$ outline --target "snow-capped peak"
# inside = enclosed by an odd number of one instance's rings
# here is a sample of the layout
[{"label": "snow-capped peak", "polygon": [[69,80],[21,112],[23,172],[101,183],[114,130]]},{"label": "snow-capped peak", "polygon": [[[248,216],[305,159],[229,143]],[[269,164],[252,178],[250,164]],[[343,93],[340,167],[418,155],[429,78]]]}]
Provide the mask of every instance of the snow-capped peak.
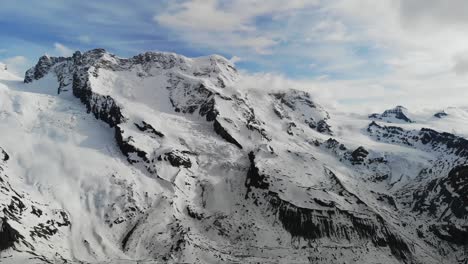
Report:
[{"label": "snow-capped peak", "polygon": [[369,118],[374,119],[381,120],[390,123],[411,123],[415,122],[411,119],[410,120],[408,109],[402,106],[397,106],[394,108],[386,110],[381,114],[376,113],[369,115]]}]

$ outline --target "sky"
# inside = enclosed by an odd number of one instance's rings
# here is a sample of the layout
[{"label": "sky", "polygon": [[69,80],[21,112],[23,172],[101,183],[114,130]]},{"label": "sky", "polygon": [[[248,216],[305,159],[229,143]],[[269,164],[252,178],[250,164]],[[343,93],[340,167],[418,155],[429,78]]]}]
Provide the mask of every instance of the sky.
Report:
[{"label": "sky", "polygon": [[11,70],[21,75],[28,68],[34,65],[40,55],[68,56],[75,50],[85,50],[100,47],[125,58],[146,51],[170,51],[191,57],[219,54],[229,59],[253,81],[248,85],[266,89],[283,86],[297,87],[308,90],[329,105],[352,107],[361,111],[381,110],[398,104],[417,109],[465,105],[468,86],[468,1],[460,0],[282,0],[107,0],[96,1],[56,0],[33,1],[19,0],[2,0],[0,11],[0,61],[7,64]]}]

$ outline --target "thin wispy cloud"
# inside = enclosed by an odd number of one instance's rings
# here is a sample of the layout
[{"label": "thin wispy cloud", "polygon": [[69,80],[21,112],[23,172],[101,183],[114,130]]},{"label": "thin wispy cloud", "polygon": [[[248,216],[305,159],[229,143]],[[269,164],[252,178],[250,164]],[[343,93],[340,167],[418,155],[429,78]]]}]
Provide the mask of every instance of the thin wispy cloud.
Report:
[{"label": "thin wispy cloud", "polygon": [[23,56],[15,56],[13,57],[9,57],[2,60],[2,63],[6,65],[7,66],[9,71],[17,75],[17,76],[21,76],[28,67],[29,62],[27,58]]},{"label": "thin wispy cloud", "polygon": [[55,53],[59,55],[60,56],[71,56],[73,54],[73,50],[66,46],[60,43],[54,43],[54,45]]}]

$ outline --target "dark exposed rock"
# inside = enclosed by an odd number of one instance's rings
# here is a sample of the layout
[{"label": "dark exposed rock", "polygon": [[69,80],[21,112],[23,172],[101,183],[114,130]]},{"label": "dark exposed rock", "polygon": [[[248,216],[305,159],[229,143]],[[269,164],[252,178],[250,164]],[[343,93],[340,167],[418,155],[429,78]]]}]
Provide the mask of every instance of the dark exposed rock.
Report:
[{"label": "dark exposed rock", "polygon": [[305,92],[296,90],[295,90],[290,94],[288,94],[284,92],[280,93],[276,93],[272,94],[275,98],[281,101],[281,103],[294,110],[296,109],[296,103],[300,103],[306,105],[311,108],[316,108],[316,106],[312,100],[311,99],[309,94]]},{"label": "dark exposed rock", "polygon": [[368,133],[372,136],[376,137],[377,140],[382,141],[389,141],[393,143],[400,143],[409,146],[413,146],[412,140],[413,141],[411,133],[407,131],[400,127],[394,126],[381,126],[375,122],[373,120],[369,125],[367,129]]},{"label": "dark exposed rock", "polygon": [[138,225],[138,223],[134,225],[125,236],[122,241],[122,249],[125,250],[127,246],[129,240],[132,235],[136,229]]},{"label": "dark exposed rock", "polygon": [[68,214],[64,211],[61,211],[59,212],[62,219],[61,219],[62,221],[61,222],[57,222],[57,226],[60,227],[67,226],[71,226],[71,222],[70,222]]},{"label": "dark exposed rock", "polygon": [[368,127],[367,131],[368,131],[370,135],[375,136],[378,140],[382,140],[394,143],[398,143],[409,146],[414,146],[415,143],[419,142],[433,149],[437,149],[442,147],[446,148],[446,153],[452,153],[460,157],[468,158],[468,140],[465,139],[446,132],[438,132],[432,129],[424,128],[417,132],[415,131],[405,131],[402,127],[388,126],[381,126],[373,122]]},{"label": "dark exposed rock", "polygon": [[282,106],[278,104],[274,104],[273,106],[273,110],[276,115],[281,119],[284,119],[289,118],[289,117]]},{"label": "dark exposed rock", "polygon": [[4,161],[8,161],[10,157],[9,156],[6,151],[1,148],[0,148],[2,156],[3,154],[2,160]]},{"label": "dark exposed rock", "polygon": [[[434,179],[417,189],[413,194],[413,202],[412,211],[416,212],[421,215],[428,215],[434,222],[428,229],[438,237],[452,244],[461,245],[468,245],[468,224],[465,219],[468,215],[468,165],[462,165],[454,168],[449,172],[447,176]],[[465,156],[465,151],[460,150],[456,152]],[[441,141],[445,142],[446,137]]]},{"label": "dark exposed rock", "polygon": [[352,152],[351,156],[351,160],[352,164],[362,164],[365,160],[369,153],[364,147],[361,146]]},{"label": "dark exposed rock", "polygon": [[325,134],[332,135],[331,127],[326,122],[329,118],[329,114],[321,107],[313,102],[309,93],[296,90],[291,90],[287,92],[274,93],[270,95],[276,100],[273,103],[273,112],[281,119],[294,120],[294,116],[300,119],[312,129]]},{"label": "dark exposed rock", "polygon": [[190,206],[185,207],[187,208],[187,212],[189,216],[195,219],[200,220],[204,219],[206,217],[201,213],[197,212]]},{"label": "dark exposed rock", "polygon": [[87,111],[93,113],[96,118],[106,122],[109,126],[113,127],[125,121],[120,108],[116,103],[112,97],[108,96],[101,95],[94,93],[89,85],[88,77],[86,75],[82,75],[76,72],[73,76],[73,94],[80,99],[81,102],[86,105]]},{"label": "dark exposed rock", "polygon": [[152,67],[164,69],[169,69],[173,68],[178,64],[182,64],[183,62],[183,58],[174,54],[166,54],[151,52],[146,52],[142,54],[140,54],[135,56],[130,59],[134,65],[135,64],[144,65],[151,64]]},{"label": "dark exposed rock", "polygon": [[24,81],[25,83],[29,83],[33,81],[34,80],[38,80],[46,75],[52,67],[56,64],[64,61],[68,59],[67,58],[61,57],[50,57],[46,55],[41,57],[40,56],[38,63],[32,68],[26,72]]},{"label": "dark exposed rock", "polygon": [[294,136],[293,129],[293,128],[297,127],[295,123],[293,122],[289,122],[287,126],[287,133],[292,136],[293,134]]},{"label": "dark exposed rock", "polygon": [[382,175],[378,175],[374,176],[373,181],[374,182],[381,182],[386,180],[389,179],[389,175],[388,174],[384,174]]},{"label": "dark exposed rock", "polygon": [[184,153],[180,151],[176,150],[174,150],[170,152],[164,154],[164,160],[166,160],[174,167],[181,167],[190,168],[192,165],[190,158]]},{"label": "dark exposed rock", "polygon": [[37,237],[37,238],[50,239],[50,237],[55,235],[58,231],[57,227],[55,227],[55,222],[50,220],[46,222],[48,223],[40,223],[32,228],[34,229],[30,231],[30,235],[32,238]]},{"label": "dark exposed rock", "polygon": [[458,156],[463,157],[468,157],[468,140],[465,139],[446,132],[438,132],[434,130],[426,128],[422,128],[419,133],[420,138],[422,144],[434,146],[437,145],[444,145],[448,149]]},{"label": "dark exposed rock", "polygon": [[199,114],[202,116],[206,116],[206,120],[210,122],[215,120],[219,113],[215,108],[215,99],[213,98],[206,102],[200,107]]},{"label": "dark exposed rock", "polygon": [[136,123],[135,124],[135,125],[139,130],[143,132],[147,132],[151,134],[155,135],[162,138],[165,135],[162,132],[158,131],[152,126],[144,121],[143,120],[141,125]]},{"label": "dark exposed rock", "polygon": [[226,129],[217,121],[219,120],[214,120],[213,127],[214,125],[214,131],[224,139],[228,142],[233,144],[237,146],[238,148],[242,149],[242,145],[228,133]]},{"label": "dark exposed rock", "polygon": [[461,245],[466,246],[468,245],[468,225],[463,226],[459,226],[452,224],[447,224],[443,223],[445,224],[435,224],[430,226],[429,229],[432,232],[438,237],[441,239],[457,245]]},{"label": "dark exposed rock", "polygon": [[34,206],[32,206],[31,211],[31,213],[37,216],[38,217],[40,217],[42,214],[42,210],[38,208],[37,208]]},{"label": "dark exposed rock", "polygon": [[263,128],[264,122],[260,120],[256,117],[254,109],[251,107],[246,99],[235,95],[234,97],[233,95],[233,100],[235,103],[235,109],[241,113],[245,123],[245,126],[251,131],[255,131],[259,133],[262,137],[268,141],[271,141],[271,137],[267,134],[266,130]]},{"label": "dark exposed rock", "polygon": [[[214,93],[209,89],[202,83],[197,84],[193,84],[178,76],[174,76],[168,80],[171,85],[166,88],[169,90],[170,96],[170,101],[176,112],[186,113],[193,114],[196,110],[201,108],[201,106],[210,102],[210,99],[213,99]],[[182,98],[182,101],[179,100]]]},{"label": "dark exposed rock", "polygon": [[332,135],[332,133],[330,125],[324,120],[321,120],[317,122],[316,130],[321,133],[325,134]]},{"label": "dark exposed rock", "polygon": [[[377,247],[389,247],[394,256],[406,263],[411,262],[412,256],[412,249],[405,240],[398,235],[380,215],[369,210],[368,215],[364,214],[355,215],[352,211],[343,210],[336,206],[334,202],[323,201],[315,197],[314,202],[324,209],[303,208],[281,198],[278,193],[269,190],[268,176],[261,173],[255,164],[255,154],[251,151],[249,154],[250,166],[247,174],[245,186],[249,189],[246,195],[246,199],[254,187],[262,192],[269,205],[267,210],[272,211],[281,223],[284,229],[288,231],[293,237],[301,237],[308,240],[314,240],[322,238],[341,239],[345,239],[351,241],[358,239],[365,240],[369,240]],[[356,199],[356,203],[363,206],[367,206],[359,197],[347,191],[343,186],[341,182],[335,174],[328,170],[326,170],[332,181],[336,181],[335,185],[341,196],[345,195],[351,199]],[[256,205],[260,204],[257,196],[252,196]]]},{"label": "dark exposed rock", "polygon": [[343,151],[347,150],[346,146],[335,139],[333,138],[329,138],[328,140],[324,142],[324,146],[329,149],[335,150],[339,150]]},{"label": "dark exposed rock", "polygon": [[391,209],[398,210],[396,202],[394,197],[384,193],[376,193],[378,192],[370,191],[375,194],[377,198],[377,201],[379,201],[384,203],[392,207],[393,208]]},{"label": "dark exposed rock", "polygon": [[[283,200],[275,193],[269,192],[268,199],[273,211],[277,214],[279,219],[283,226],[292,236],[301,237],[312,240],[325,237],[332,238],[338,238],[350,240],[357,239],[370,239],[374,245],[380,247],[389,247],[393,255],[399,259],[409,261],[411,257],[411,250],[409,245],[400,237],[390,230],[382,217],[377,215],[375,219],[362,218],[354,215],[350,212],[334,208],[327,210],[319,210],[306,208],[302,208]],[[339,219],[344,218],[351,224],[348,225],[334,221],[335,218]]]},{"label": "dark exposed rock", "polygon": [[245,185],[248,189],[246,196],[246,198],[249,191],[250,191],[251,187],[253,187],[265,190],[268,189],[269,185],[268,181],[267,181],[265,176],[260,174],[259,169],[256,167],[255,162],[255,155],[253,151],[250,151],[248,155],[250,163],[250,166],[248,171],[247,174]]},{"label": "dark exposed rock", "polygon": [[434,117],[438,118],[442,118],[448,116],[448,114],[444,111],[440,111],[442,112],[438,112],[434,114]]},{"label": "dark exposed rock", "polygon": [[1,218],[0,221],[0,252],[10,248],[14,247],[14,244],[25,238],[18,232],[18,231],[11,227],[6,218]]},{"label": "dark exposed rock", "polygon": [[132,139],[131,137],[125,138],[123,138],[123,134],[124,132],[120,127],[118,124],[116,127],[115,125],[115,137],[117,144],[122,152],[127,158],[128,161],[132,164],[138,162],[138,161],[131,158],[130,153],[134,153],[144,161],[149,163],[149,160],[147,156],[147,153],[137,148],[133,145],[130,143],[132,143]]},{"label": "dark exposed rock", "polygon": [[449,172],[448,176],[432,180],[428,183],[424,189],[416,191],[413,196],[415,202],[412,210],[421,213],[427,212],[430,215],[438,218],[442,212],[438,212],[440,208],[445,208],[447,205],[451,212],[444,212],[445,217],[455,216],[457,218],[462,219],[468,215],[468,166],[460,166],[453,169]]},{"label": "dark exposed rock", "polygon": [[15,196],[11,196],[10,204],[7,207],[3,208],[3,213],[11,219],[17,221],[19,220],[18,216],[20,216],[22,214],[26,207],[25,205],[19,197],[14,195]]}]

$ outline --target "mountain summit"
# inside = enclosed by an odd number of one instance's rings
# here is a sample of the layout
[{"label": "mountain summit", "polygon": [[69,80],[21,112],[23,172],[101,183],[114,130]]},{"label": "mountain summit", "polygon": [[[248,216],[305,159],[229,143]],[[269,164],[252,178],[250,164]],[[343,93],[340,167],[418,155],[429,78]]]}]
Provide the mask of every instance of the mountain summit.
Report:
[{"label": "mountain summit", "polygon": [[401,106],[397,106],[394,108],[386,110],[381,114],[374,113],[374,114],[369,115],[369,118],[374,119],[381,120],[390,123],[397,123],[401,122],[408,123],[413,123],[414,121],[409,118],[408,110],[405,107]]}]

